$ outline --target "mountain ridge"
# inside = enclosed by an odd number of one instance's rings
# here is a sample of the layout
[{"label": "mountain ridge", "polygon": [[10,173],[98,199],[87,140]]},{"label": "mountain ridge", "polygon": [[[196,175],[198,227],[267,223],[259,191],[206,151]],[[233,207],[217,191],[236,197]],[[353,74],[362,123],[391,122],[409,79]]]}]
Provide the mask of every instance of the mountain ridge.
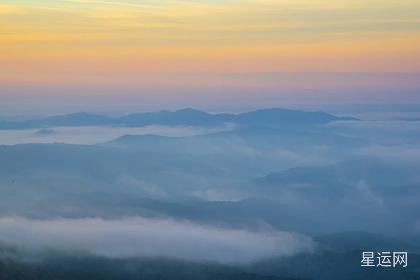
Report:
[{"label": "mountain ridge", "polygon": [[339,120],[358,120],[351,117],[341,117],[323,112],[313,112],[278,108],[262,109],[238,114],[222,113],[213,114],[191,108],[185,108],[174,111],[166,111],[135,113],[116,118],[83,112],[52,116],[44,118],[21,121],[0,121],[0,129],[18,129],[45,128],[57,126],[112,126],[135,127],[142,127],[150,125],[191,126],[216,126],[231,123],[242,125],[272,126],[303,125],[320,125]]}]

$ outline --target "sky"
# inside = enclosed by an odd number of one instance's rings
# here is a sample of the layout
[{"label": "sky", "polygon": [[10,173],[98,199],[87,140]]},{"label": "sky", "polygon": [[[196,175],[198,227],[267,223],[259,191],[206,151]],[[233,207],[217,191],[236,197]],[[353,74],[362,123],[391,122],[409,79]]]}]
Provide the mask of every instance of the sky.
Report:
[{"label": "sky", "polygon": [[198,0],[48,0],[1,0],[0,7],[0,114],[10,114],[79,111],[138,111],[187,107],[195,107],[218,111],[257,107],[321,104],[391,104],[398,103],[407,104],[420,103],[420,0],[355,0],[351,1],[331,0]]}]

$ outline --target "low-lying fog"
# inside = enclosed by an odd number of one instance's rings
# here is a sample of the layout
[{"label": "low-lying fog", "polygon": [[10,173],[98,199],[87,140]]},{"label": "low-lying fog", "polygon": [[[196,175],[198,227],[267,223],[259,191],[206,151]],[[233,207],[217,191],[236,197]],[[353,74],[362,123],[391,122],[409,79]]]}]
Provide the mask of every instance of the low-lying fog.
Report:
[{"label": "low-lying fog", "polygon": [[[327,114],[317,114],[313,117],[298,111],[271,111],[245,115],[233,126],[210,126],[208,121],[201,126],[93,127],[51,127],[43,129],[0,130],[0,187],[0,246],[10,246],[29,255],[49,250],[115,259],[161,257],[175,259],[249,265],[273,258],[274,272],[279,264],[278,259],[304,255],[308,258],[323,258],[326,251],[336,255],[345,245],[350,255],[375,243],[381,250],[391,250],[386,244],[394,244],[396,249],[418,252],[420,197],[420,123],[416,121],[365,121],[335,117]],[[271,116],[278,113],[283,121],[283,114],[291,114],[287,121],[276,123]],[[371,234],[381,242],[363,243]],[[302,271],[296,264],[291,270]],[[27,145],[14,145],[19,143],[34,143]]]},{"label": "low-lying fog", "polygon": [[229,125],[218,127],[213,127],[209,128],[205,127],[181,126],[172,127],[168,126],[150,125],[152,126],[138,127],[99,126],[67,127],[51,127],[43,129],[22,129],[0,130],[0,145],[11,145],[33,143],[55,143],[78,144],[96,144],[110,141],[124,135],[146,135],[150,134],[163,136],[178,137],[199,135],[223,131],[232,129],[233,127]]},{"label": "low-lying fog", "polygon": [[36,251],[41,253],[47,249],[57,250],[66,253],[83,253],[113,258],[156,257],[176,258],[194,261],[207,261],[223,263],[239,264],[248,263],[261,259],[278,256],[288,256],[304,252],[311,252],[314,247],[313,241],[309,238],[302,235],[267,228],[250,230],[244,229],[226,228],[213,225],[202,225],[186,221],[180,221],[168,219],[155,219],[137,217],[114,220],[107,220],[95,218],[76,219],[38,220],[19,218],[0,218],[0,240],[22,251]]}]

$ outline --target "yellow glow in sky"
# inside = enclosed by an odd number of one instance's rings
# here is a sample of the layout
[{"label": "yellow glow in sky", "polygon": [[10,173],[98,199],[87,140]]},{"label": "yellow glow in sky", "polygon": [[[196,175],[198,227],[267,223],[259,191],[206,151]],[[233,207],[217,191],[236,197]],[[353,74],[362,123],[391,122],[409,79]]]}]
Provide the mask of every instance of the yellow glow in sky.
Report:
[{"label": "yellow glow in sky", "polygon": [[33,82],[43,83],[87,80],[94,76],[145,73],[239,73],[290,72],[420,72],[420,1],[406,0],[355,0],[351,1],[333,0],[217,0],[211,1],[153,0],[112,1],[90,0],[28,1],[1,1],[0,9],[0,82],[6,83]]}]

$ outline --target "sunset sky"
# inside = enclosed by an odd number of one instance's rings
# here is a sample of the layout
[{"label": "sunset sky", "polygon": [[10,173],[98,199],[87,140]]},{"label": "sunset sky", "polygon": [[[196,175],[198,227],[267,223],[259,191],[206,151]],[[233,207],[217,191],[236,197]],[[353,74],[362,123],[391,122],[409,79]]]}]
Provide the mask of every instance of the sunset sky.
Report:
[{"label": "sunset sky", "polygon": [[123,108],[130,110],[167,109],[182,107],[202,107],[221,110],[230,106],[239,107],[301,104],[346,103],[420,103],[420,1],[416,0],[240,0],[147,0],[115,1],[109,0],[15,1],[1,0],[0,8],[0,113],[23,112],[37,112],[53,108],[65,110],[108,110]]}]

